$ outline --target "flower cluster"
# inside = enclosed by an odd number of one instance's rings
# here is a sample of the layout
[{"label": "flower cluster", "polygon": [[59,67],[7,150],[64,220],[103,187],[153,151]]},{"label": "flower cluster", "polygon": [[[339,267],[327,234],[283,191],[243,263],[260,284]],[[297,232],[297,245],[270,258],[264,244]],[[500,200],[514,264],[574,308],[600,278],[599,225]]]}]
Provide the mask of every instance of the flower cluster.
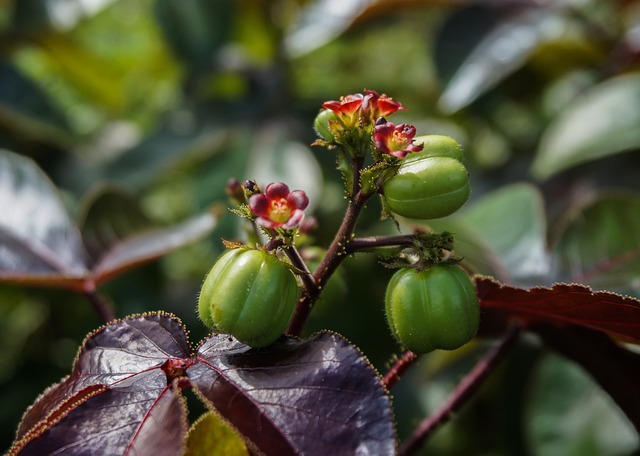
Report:
[{"label": "flower cluster", "polygon": [[409,153],[422,151],[424,147],[423,144],[415,144],[413,139],[416,134],[416,128],[412,125],[403,123],[396,126],[382,117],[376,122],[373,138],[376,148],[380,151],[394,156],[398,158],[403,158]]},{"label": "flower cluster", "polygon": [[285,229],[292,229],[298,227],[305,217],[304,210],[308,205],[309,201],[305,192],[300,190],[290,191],[288,186],[283,183],[270,183],[265,189],[264,193],[253,194],[249,199],[249,207],[251,211],[256,217],[256,223],[260,226],[272,229],[280,228]]},{"label": "flower cluster", "polygon": [[365,125],[373,124],[378,118],[390,115],[397,111],[406,109],[403,105],[384,94],[380,95],[375,91],[366,89],[364,94],[360,93],[344,96],[338,100],[326,101],[321,106],[334,112],[342,125],[342,127],[347,129],[356,127],[361,123]]}]

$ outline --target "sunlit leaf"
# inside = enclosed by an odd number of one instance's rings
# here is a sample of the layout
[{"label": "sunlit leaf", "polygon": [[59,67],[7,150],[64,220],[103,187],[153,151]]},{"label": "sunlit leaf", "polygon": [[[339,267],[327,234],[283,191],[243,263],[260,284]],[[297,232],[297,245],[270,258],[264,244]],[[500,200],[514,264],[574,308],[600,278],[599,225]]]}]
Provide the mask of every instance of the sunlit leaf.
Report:
[{"label": "sunlit leaf", "polygon": [[214,412],[207,412],[196,421],[189,431],[185,456],[208,456],[216,454],[231,456],[248,456],[249,454],[245,444],[239,436]]},{"label": "sunlit leaf", "polygon": [[71,455],[92,454],[98,455],[119,454],[148,454],[173,456],[182,452],[187,431],[185,409],[175,384],[168,384],[162,365],[169,359],[186,359],[190,351],[185,331],[178,320],[163,314],[156,314],[126,319],[104,327],[87,337],[77,358],[71,375],[42,394],[28,410],[22,420],[11,455],[42,455],[60,452]]},{"label": "sunlit leaf", "polygon": [[195,355],[191,356],[186,331],[177,319],[167,314],[159,313],[131,317],[110,324],[88,336],[81,349],[70,376],[44,392],[26,412],[20,425],[10,455],[73,454],[151,454],[160,456],[181,454],[187,432],[184,407],[178,390],[191,386],[263,454],[281,456],[307,454],[374,454],[382,456],[395,454],[395,432],[390,398],[379,376],[358,350],[336,334],[319,334],[304,341],[286,337],[264,349],[253,349],[238,342],[228,335],[214,334],[201,343]]},{"label": "sunlit leaf", "polygon": [[358,351],[338,335],[324,333],[303,341],[289,339],[262,350],[253,350],[224,335],[213,335],[198,348],[197,364],[190,369],[190,379],[204,397],[243,435],[261,451],[268,455],[328,454],[363,454],[390,455],[395,453],[395,434],[389,399],[381,385],[380,378]]},{"label": "sunlit leaf", "polygon": [[559,237],[554,250],[554,276],[560,280],[587,284],[597,289],[605,289],[640,297],[640,221],[640,196],[629,194],[608,194],[591,201],[569,213],[563,222]]},{"label": "sunlit leaf", "polygon": [[541,139],[532,169],[533,175],[538,178],[545,179],[559,172],[582,163],[640,147],[640,74],[628,74],[611,79],[594,87],[579,97],[562,111],[548,127]]},{"label": "sunlit leaf", "polygon": [[481,306],[485,310],[496,311],[507,318],[533,324],[543,324],[562,327],[574,325],[606,333],[632,343],[640,344],[640,301],[609,292],[596,292],[583,285],[577,284],[557,284],[550,288],[536,287],[528,289],[517,288],[503,285],[488,278],[476,277],[475,282]]},{"label": "sunlit leaf", "polygon": [[32,283],[46,284],[56,280],[65,279],[74,280],[86,275],[85,255],[79,233],[68,215],[55,187],[34,163],[29,159],[8,151],[0,151],[0,207],[3,207],[3,215],[0,219],[0,277],[5,280],[24,281]]},{"label": "sunlit leaf", "polygon": [[499,22],[487,35],[482,37],[471,53],[470,52],[448,84],[439,101],[440,107],[447,112],[454,112],[466,106],[518,69],[525,63],[538,46],[546,42],[556,39],[565,32],[566,20],[551,8],[527,8],[507,17]]}]

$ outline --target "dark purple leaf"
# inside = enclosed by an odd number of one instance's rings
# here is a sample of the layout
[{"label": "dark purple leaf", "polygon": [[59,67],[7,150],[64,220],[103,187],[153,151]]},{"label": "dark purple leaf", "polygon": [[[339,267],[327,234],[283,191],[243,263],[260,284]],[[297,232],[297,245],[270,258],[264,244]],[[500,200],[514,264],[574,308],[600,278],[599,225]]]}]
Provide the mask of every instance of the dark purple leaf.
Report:
[{"label": "dark purple leaf", "polygon": [[475,281],[481,306],[485,310],[496,311],[504,316],[506,320],[513,319],[531,324],[540,323],[552,326],[579,326],[606,333],[636,344],[640,343],[640,301],[609,292],[596,292],[585,286],[578,284],[555,284],[552,288],[538,287],[527,289],[506,286],[488,278],[476,277]]},{"label": "dark purple leaf", "polygon": [[21,281],[38,284],[50,284],[57,280],[65,279],[69,281],[80,280],[87,272],[85,261],[85,255],[79,233],[68,215],[55,187],[30,159],[7,151],[0,150],[0,205],[3,211],[0,221],[0,277],[5,280]]},{"label": "dark purple leaf", "polygon": [[106,326],[92,334],[86,339],[74,365],[72,374],[60,383],[46,391],[27,411],[18,430],[17,439],[9,454],[32,455],[63,454],[67,455],[148,454],[174,456],[182,451],[187,430],[185,411],[175,383],[169,385],[163,367],[168,360],[189,358],[190,349],[185,330],[177,319],[164,314],[154,314],[125,319]]},{"label": "dark purple leaf", "polygon": [[251,349],[224,335],[214,335],[203,342],[198,350],[194,366],[188,371],[191,382],[212,405],[247,439],[262,452],[268,455],[332,455],[336,454],[363,455],[395,455],[395,434],[390,400],[377,374],[358,350],[336,334],[323,333],[304,341],[286,338],[265,349]]}]

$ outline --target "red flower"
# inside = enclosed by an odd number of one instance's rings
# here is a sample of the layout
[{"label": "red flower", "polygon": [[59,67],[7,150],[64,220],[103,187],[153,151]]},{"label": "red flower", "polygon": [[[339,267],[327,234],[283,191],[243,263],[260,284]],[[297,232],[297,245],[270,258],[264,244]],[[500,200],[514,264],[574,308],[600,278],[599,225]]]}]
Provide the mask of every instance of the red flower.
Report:
[{"label": "red flower", "polygon": [[371,96],[368,100],[368,105],[365,110],[366,111],[371,122],[375,122],[380,117],[386,117],[400,110],[405,110],[407,109],[400,103],[387,96],[386,94],[379,95],[376,91],[370,90],[365,90],[365,94]]},{"label": "red flower", "polygon": [[397,111],[406,109],[403,105],[384,94],[380,95],[375,90],[365,90],[365,94],[357,93],[341,97],[340,100],[327,101],[322,104],[323,107],[332,111],[340,118],[346,128],[355,127],[360,119],[364,124],[373,124],[378,118],[390,115]]},{"label": "red flower", "polygon": [[257,216],[256,223],[261,226],[274,229],[277,228],[292,229],[300,225],[304,217],[304,210],[307,206],[309,201],[304,191],[298,190],[290,192],[288,186],[283,183],[270,183],[266,188],[264,193],[255,194],[250,197],[249,202],[249,206],[253,214]]},{"label": "red flower", "polygon": [[423,144],[414,144],[413,139],[416,133],[416,129],[413,125],[407,124],[402,124],[396,125],[381,118],[376,124],[373,138],[376,148],[382,152],[392,155],[398,158],[403,158],[409,153],[422,151],[424,147]]}]

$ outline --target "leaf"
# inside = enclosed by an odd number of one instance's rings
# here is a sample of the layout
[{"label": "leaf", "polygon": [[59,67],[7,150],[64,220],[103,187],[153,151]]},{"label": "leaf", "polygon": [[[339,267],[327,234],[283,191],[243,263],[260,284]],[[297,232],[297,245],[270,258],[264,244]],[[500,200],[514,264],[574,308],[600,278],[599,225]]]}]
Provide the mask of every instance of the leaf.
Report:
[{"label": "leaf", "polygon": [[187,443],[187,451],[184,456],[207,456],[217,454],[228,456],[250,456],[246,446],[240,437],[214,412],[208,412],[203,415],[194,423],[189,432]]},{"label": "leaf", "polygon": [[457,214],[442,220],[428,221],[431,228],[438,231],[450,231],[456,236],[455,250],[472,268],[483,274],[491,274],[508,283],[526,284],[539,283],[540,278],[546,278],[550,267],[550,261],[546,249],[546,223],[542,198],[539,191],[533,186],[523,183],[506,186],[486,195],[481,199],[465,207]]},{"label": "leaf", "polygon": [[82,346],[70,376],[44,392],[25,413],[9,455],[84,454],[151,454],[158,456],[182,454],[186,433],[185,408],[178,390],[191,386],[258,450],[267,455],[338,454],[360,454],[393,455],[396,449],[394,424],[390,398],[379,376],[357,349],[336,334],[323,333],[304,341],[284,336],[279,342],[263,349],[251,349],[227,335],[214,334],[201,343],[195,356],[191,356],[186,331],[175,317],[161,312],[132,317],[112,323],[89,335]]},{"label": "leaf", "polygon": [[[55,187],[31,160],[10,152],[0,150],[0,204],[7,209],[0,221],[0,280],[44,286],[54,286],[83,291],[87,285],[102,284],[125,271],[158,258],[174,250],[200,239],[213,230],[217,222],[217,211],[212,210],[173,226],[140,231],[141,227],[146,225],[146,219],[138,211],[131,199],[120,193],[104,194],[96,199],[93,206],[87,209],[87,216],[97,217],[85,222],[85,230],[92,253],[100,255],[92,267],[78,231],[68,215]],[[105,230],[118,227],[98,242],[96,236],[104,236]]]},{"label": "leaf", "polygon": [[541,139],[532,168],[532,174],[539,179],[546,179],[557,173],[582,163],[640,147],[640,74],[630,74],[613,78],[590,89],[564,109],[556,119],[548,126]]},{"label": "leaf", "polygon": [[468,105],[481,95],[521,67],[540,45],[558,38],[565,30],[567,21],[552,8],[527,8],[507,17],[499,22],[491,31],[481,38],[473,50],[462,63],[456,73],[449,82],[439,101],[439,105],[444,111],[452,113]]},{"label": "leaf", "polygon": [[381,383],[380,378],[358,351],[337,334],[322,333],[304,341],[286,339],[263,350],[251,349],[224,335],[214,335],[203,342],[197,350],[196,363],[189,371],[191,381],[204,397],[243,435],[260,451],[268,455],[335,454],[364,454],[389,455],[395,454],[395,435],[390,400]]},{"label": "leaf", "polygon": [[65,281],[72,282],[80,280],[87,272],[85,261],[85,254],[78,231],[68,215],[55,187],[30,159],[4,150],[0,150],[0,206],[5,209],[0,221],[0,275],[5,279],[42,285],[49,285]]},{"label": "leaf", "polygon": [[200,239],[213,230],[217,222],[217,216],[214,211],[210,211],[173,226],[151,230],[130,236],[113,245],[111,249],[97,261],[93,271],[96,283],[103,283],[127,270],[158,258],[176,249]]},{"label": "leaf", "polygon": [[97,189],[88,196],[83,204],[82,216],[79,223],[86,248],[94,262],[120,241],[128,236],[153,227],[152,223],[144,213],[138,201],[133,194],[118,186],[106,185]]},{"label": "leaf", "polygon": [[185,409],[176,382],[168,384],[162,365],[169,359],[186,359],[189,355],[190,349],[185,331],[178,319],[159,313],[125,319],[106,326],[87,337],[75,362],[72,374],[60,383],[46,391],[27,411],[18,430],[16,441],[10,451],[9,455],[82,454],[148,454],[173,456],[182,453],[187,430]]},{"label": "leaf", "polygon": [[517,288],[503,285],[488,278],[476,277],[475,282],[481,306],[484,310],[497,311],[510,319],[520,320],[528,324],[544,324],[563,327],[574,325],[606,333],[632,343],[640,344],[640,301],[608,292],[595,292],[585,286],[577,284],[556,284],[551,288],[536,287],[528,289]]},{"label": "leaf", "polygon": [[[526,413],[529,435],[529,441],[534,454],[549,456],[567,456],[630,454],[637,446],[637,433],[611,399],[577,364],[568,362],[556,356],[545,356],[534,372],[529,382],[530,391]],[[624,366],[615,366],[617,376],[621,375],[620,369],[627,371]],[[628,391],[636,390],[634,386]]]},{"label": "leaf", "polygon": [[560,234],[554,250],[554,276],[560,280],[583,283],[598,289],[604,289],[640,297],[640,284],[637,279],[640,275],[640,231],[640,196],[632,194],[616,194],[610,193],[590,200],[574,210],[560,223]]}]

